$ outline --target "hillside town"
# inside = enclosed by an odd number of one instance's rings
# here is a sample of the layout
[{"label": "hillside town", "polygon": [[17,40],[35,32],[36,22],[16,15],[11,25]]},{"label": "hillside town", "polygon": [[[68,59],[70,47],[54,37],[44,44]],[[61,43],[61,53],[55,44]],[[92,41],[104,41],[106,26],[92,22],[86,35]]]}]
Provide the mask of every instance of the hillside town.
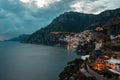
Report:
[{"label": "hillside town", "polygon": [[[60,75],[60,80],[120,80],[120,34],[118,34],[114,35],[109,33],[106,28],[101,27],[97,27],[94,31],[88,30],[86,30],[80,33],[72,35],[68,35],[64,38],[62,40],[67,42],[68,43],[66,47],[67,47],[68,51],[70,49],[75,49],[77,53],[81,55],[82,56],[78,59],[77,59],[71,63],[71,61],[68,65]],[[70,76],[64,77],[66,76],[63,76],[68,74]],[[73,67],[73,71],[72,69]]]},{"label": "hillside town", "polygon": [[74,36],[70,35],[67,36],[62,40],[68,42],[67,49],[71,48],[70,47],[70,45],[72,49],[72,47],[75,48],[79,45],[79,44],[84,45],[89,42],[93,40],[93,36],[94,36],[92,33],[92,31],[88,30],[85,31],[77,34],[72,35]]}]

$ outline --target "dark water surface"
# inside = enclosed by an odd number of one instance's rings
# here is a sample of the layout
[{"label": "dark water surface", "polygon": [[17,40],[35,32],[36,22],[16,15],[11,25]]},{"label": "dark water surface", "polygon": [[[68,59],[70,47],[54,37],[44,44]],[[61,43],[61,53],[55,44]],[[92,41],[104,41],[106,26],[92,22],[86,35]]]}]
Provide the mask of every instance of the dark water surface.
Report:
[{"label": "dark water surface", "polygon": [[45,46],[41,45],[23,44],[16,42],[0,42],[0,80],[58,80],[58,76],[59,74],[63,69],[67,62],[76,58],[78,56],[72,51],[68,51],[64,48],[57,47]]}]

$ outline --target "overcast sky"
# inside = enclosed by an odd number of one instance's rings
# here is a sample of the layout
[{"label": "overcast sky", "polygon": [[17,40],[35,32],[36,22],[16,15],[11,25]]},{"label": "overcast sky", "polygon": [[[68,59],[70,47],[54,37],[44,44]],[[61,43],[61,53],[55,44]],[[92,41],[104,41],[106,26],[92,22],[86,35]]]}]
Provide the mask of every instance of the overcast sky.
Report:
[{"label": "overcast sky", "polygon": [[120,4],[119,6],[120,0],[0,0],[0,40],[6,39],[12,37],[17,36],[21,34],[28,34],[33,32],[41,28],[41,27],[45,27],[47,25],[56,17],[60,14],[67,11],[75,11],[85,13],[90,13],[97,14],[105,10],[111,9],[120,8]]}]

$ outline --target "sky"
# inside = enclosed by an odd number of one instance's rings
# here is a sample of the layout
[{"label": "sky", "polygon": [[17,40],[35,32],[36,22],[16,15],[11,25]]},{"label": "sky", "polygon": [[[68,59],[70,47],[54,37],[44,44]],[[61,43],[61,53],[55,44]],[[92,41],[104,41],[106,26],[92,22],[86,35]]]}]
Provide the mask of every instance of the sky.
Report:
[{"label": "sky", "polygon": [[0,0],[0,40],[3,40],[11,38],[17,36],[21,34],[30,34],[39,29],[46,26],[46,25],[50,24],[53,19],[61,14],[65,12],[72,11],[84,13],[100,14],[99,13],[105,10],[109,10],[113,9],[120,8],[120,4],[119,6],[120,0]]}]

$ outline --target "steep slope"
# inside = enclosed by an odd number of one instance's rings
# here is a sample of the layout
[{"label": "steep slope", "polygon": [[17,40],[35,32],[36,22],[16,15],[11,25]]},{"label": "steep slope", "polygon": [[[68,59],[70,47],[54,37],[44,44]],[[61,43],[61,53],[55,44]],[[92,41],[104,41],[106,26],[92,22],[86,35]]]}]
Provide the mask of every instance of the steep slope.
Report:
[{"label": "steep slope", "polygon": [[92,18],[94,15],[90,14],[86,14],[74,12],[67,12],[61,15],[55,19],[53,21],[50,25],[51,27],[51,31],[59,31],[74,32],[79,32],[83,30],[84,30],[85,27]]},{"label": "steep slope", "polygon": [[[62,14],[58,17],[53,20],[51,24],[50,24],[44,28],[41,29],[37,31],[31,35],[29,35],[31,36],[22,42],[28,43],[41,44],[51,45],[54,45],[59,43],[59,38],[63,36],[68,33],[73,32],[75,32],[76,33],[81,31],[84,30],[85,27],[89,21],[94,15],[88,14],[79,13],[75,12],[67,12],[63,14]],[[52,34],[52,32],[62,32],[62,33],[55,35],[57,34]]]},{"label": "steep slope", "polygon": [[[120,13],[120,8],[118,9],[112,10],[108,10],[101,13],[97,15],[89,14],[80,13],[76,12],[66,12],[53,20],[52,23],[51,23],[47,26],[46,27],[39,30],[35,32],[29,37],[22,41],[23,42],[28,43],[39,44],[54,45],[60,43],[59,40],[59,38],[64,36],[65,35],[67,34],[62,32],[73,32],[77,33],[82,31],[86,29],[94,29],[99,26],[103,26],[108,23],[109,23],[110,20],[114,18],[115,20],[117,15],[118,17]],[[60,32],[60,34],[53,34],[53,32]],[[111,21],[110,23],[112,23]]]},{"label": "steep slope", "polygon": [[92,19],[88,24],[86,29],[94,29],[99,26],[104,26],[102,25],[106,24],[106,21],[107,23],[110,19],[115,18],[115,17],[120,15],[120,8],[113,10],[108,10],[101,13],[93,17]]},{"label": "steep slope", "polygon": [[119,15],[109,20],[103,27],[108,29],[110,33],[110,34],[114,34],[115,35],[120,33],[120,13]]}]

